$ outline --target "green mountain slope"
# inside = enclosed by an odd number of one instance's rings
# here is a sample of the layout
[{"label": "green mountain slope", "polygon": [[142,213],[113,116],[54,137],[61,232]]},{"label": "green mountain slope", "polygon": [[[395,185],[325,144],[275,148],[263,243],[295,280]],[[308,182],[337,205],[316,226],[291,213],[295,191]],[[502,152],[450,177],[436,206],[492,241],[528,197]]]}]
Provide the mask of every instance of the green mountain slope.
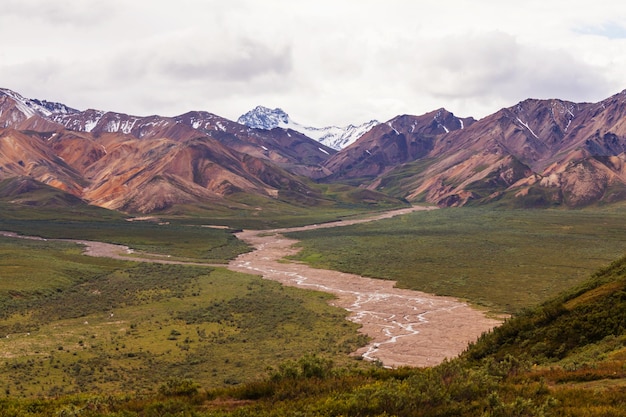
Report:
[{"label": "green mountain slope", "polygon": [[37,181],[30,177],[23,176],[0,180],[0,209],[2,213],[1,219],[26,219],[30,220],[41,219],[53,219],[57,220],[66,219],[74,220],[81,219],[120,220],[124,218],[123,214],[91,205],[83,200],[69,193]]},{"label": "green mountain slope", "polygon": [[[622,355],[626,357],[626,349],[622,346],[626,339],[626,262],[626,258],[622,258],[609,266],[593,275],[592,279],[572,290],[533,309],[528,310],[512,318],[488,335],[481,338],[469,351],[467,356],[475,360],[487,357],[502,358],[507,355],[527,358],[538,364],[552,364],[566,361],[574,356],[580,357],[585,351],[607,342],[616,349],[623,350]],[[615,340],[622,340],[617,345]],[[604,354],[605,359],[611,355]]]}]

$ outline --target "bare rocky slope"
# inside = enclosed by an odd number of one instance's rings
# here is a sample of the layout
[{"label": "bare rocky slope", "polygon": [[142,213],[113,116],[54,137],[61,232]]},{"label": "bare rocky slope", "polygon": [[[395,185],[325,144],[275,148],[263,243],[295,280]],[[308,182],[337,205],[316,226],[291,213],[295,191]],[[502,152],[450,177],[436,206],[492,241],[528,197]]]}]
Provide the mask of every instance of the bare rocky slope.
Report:
[{"label": "bare rocky slope", "polygon": [[318,204],[326,199],[313,185],[312,181],[341,182],[415,202],[429,202],[443,207],[492,202],[513,207],[582,206],[626,200],[626,90],[597,103],[575,103],[556,99],[542,100],[529,99],[479,120],[458,117],[443,108],[420,116],[402,115],[375,126],[350,146],[337,151],[293,130],[277,128],[269,130],[251,128],[207,112],[195,111],[174,117],[152,116],[142,117],[96,110],[80,111],[59,103],[27,99],[10,90],[0,88],[0,179],[25,176],[60,189],[92,204],[111,209],[143,213],[197,204],[237,207],[245,199],[281,199],[298,204]]},{"label": "bare rocky slope", "polygon": [[2,89],[0,93],[0,179],[25,176],[70,193],[92,204],[111,209],[145,213],[186,204],[218,204],[235,207],[231,197],[237,195],[251,195],[268,199],[279,199],[284,196],[292,202],[305,201],[311,203],[322,198],[306,178],[327,175],[320,164],[334,151],[305,136],[279,130],[270,132],[258,131],[206,112],[192,112],[176,117],[138,117],[119,113],[90,110],[81,112],[59,104],[27,99],[10,90]]},{"label": "bare rocky slope", "polygon": [[343,179],[375,177],[388,171],[392,168],[401,164],[423,158],[431,152],[438,138],[452,131],[462,130],[474,123],[473,118],[460,119],[444,109],[440,109],[420,116],[402,115],[376,126],[365,134],[352,145],[339,152],[328,160],[324,166],[333,173],[329,178],[338,179]]},{"label": "bare rocky slope", "polygon": [[373,129],[354,144],[331,157],[324,165],[334,173],[327,179],[335,181],[347,180],[412,201],[424,201],[442,206],[454,206],[495,201],[514,206],[529,207],[560,205],[575,207],[623,200],[626,196],[626,90],[598,103],[576,103],[559,100],[525,100],[512,107],[503,109],[478,121],[457,118],[443,109],[420,116],[399,116]]}]

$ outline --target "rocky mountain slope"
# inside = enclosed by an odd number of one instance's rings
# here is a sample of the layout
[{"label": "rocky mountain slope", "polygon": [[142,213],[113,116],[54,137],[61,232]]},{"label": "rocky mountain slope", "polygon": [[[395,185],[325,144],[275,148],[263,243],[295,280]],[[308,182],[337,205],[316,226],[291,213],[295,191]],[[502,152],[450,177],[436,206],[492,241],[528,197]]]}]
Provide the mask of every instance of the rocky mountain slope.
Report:
[{"label": "rocky mountain slope", "polygon": [[288,195],[290,200],[311,202],[320,197],[318,192],[311,188],[306,179],[288,171],[290,169],[315,176],[315,171],[323,172],[319,164],[334,151],[306,137],[281,131],[265,134],[208,113],[190,113],[173,118],[157,116],[143,117],[93,110],[81,112],[59,104],[26,99],[9,90],[0,90],[0,179],[27,176],[70,193],[98,206],[132,212],[149,212],[179,205],[199,203],[228,205],[229,197],[236,195],[255,195],[263,198],[278,199]]},{"label": "rocky mountain slope", "polygon": [[59,103],[27,99],[10,90],[0,89],[0,180],[18,176],[27,176],[65,191],[96,205],[125,211],[148,212],[186,204],[230,204],[246,195],[272,199],[288,198],[291,202],[314,204],[324,198],[310,180],[345,183],[414,202],[427,202],[446,207],[492,202],[513,207],[582,206],[626,200],[626,90],[598,103],[575,103],[556,99],[542,100],[528,99],[479,120],[458,117],[443,108],[420,116],[402,115],[373,127],[339,152],[293,129],[295,125],[284,112],[259,107],[239,120],[258,127],[250,127],[207,112],[195,111],[172,117],[155,116],[141,117],[95,110],[79,111]]},{"label": "rocky mountain slope", "polygon": [[257,106],[256,108],[246,113],[238,118],[237,122],[249,127],[266,130],[271,130],[277,128],[293,130],[316,140],[324,145],[336,150],[342,149],[353,143],[379,123],[378,121],[374,120],[358,125],[350,125],[343,127],[332,126],[320,128],[311,127],[302,125],[292,120],[281,108],[271,109],[261,106]]},{"label": "rocky mountain slope", "polygon": [[414,201],[424,201],[444,206],[452,206],[495,201],[508,205],[527,207],[562,205],[577,207],[599,202],[608,203],[626,198],[626,91],[597,103],[576,103],[559,100],[526,100],[477,121],[470,119],[458,119],[443,109],[420,116],[400,116],[378,126],[352,145],[330,158],[324,166],[334,173],[327,179],[335,181],[347,180]]},{"label": "rocky mountain slope", "polygon": [[174,117],[151,116],[147,117],[138,117],[119,113],[88,110],[84,112],[56,113],[49,118],[72,131],[91,133],[96,136],[106,133],[120,133],[130,135],[140,139],[150,139],[166,137],[176,140],[184,140],[201,135],[207,135],[219,141],[230,148],[263,159],[267,159],[287,168],[303,164],[317,166],[335,151],[299,134],[279,130],[272,132],[249,128],[208,112],[195,111]]},{"label": "rocky mountain slope", "polygon": [[344,149],[332,157],[325,163],[325,167],[332,172],[331,179],[346,179],[375,177],[388,171],[398,165],[425,157],[431,152],[436,143],[436,139],[452,131],[465,129],[475,123],[473,118],[460,119],[443,108],[420,116],[401,115],[394,118],[385,123],[377,125],[352,145]]}]

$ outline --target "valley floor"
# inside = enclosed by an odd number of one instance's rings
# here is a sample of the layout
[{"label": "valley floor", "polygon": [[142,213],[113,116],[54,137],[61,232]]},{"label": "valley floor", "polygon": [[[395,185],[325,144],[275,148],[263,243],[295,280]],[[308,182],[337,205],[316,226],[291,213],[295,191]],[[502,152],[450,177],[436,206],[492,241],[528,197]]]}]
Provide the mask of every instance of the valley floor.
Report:
[{"label": "valley floor", "polygon": [[453,298],[437,296],[421,292],[396,288],[394,281],[367,278],[352,274],[313,268],[301,263],[280,261],[284,257],[298,252],[292,247],[298,241],[286,238],[278,232],[288,232],[294,229],[286,229],[271,232],[247,231],[240,233],[239,237],[256,248],[253,252],[241,255],[228,265],[230,270],[260,274],[266,279],[278,281],[283,284],[332,293],[337,297],[332,303],[351,312],[350,319],[362,325],[361,331],[371,338],[370,344],[355,353],[369,360],[377,360],[387,367],[408,366],[432,366],[440,363],[445,359],[457,356],[483,333],[498,325],[500,321],[487,317],[485,313]]},{"label": "valley floor", "polygon": [[[464,351],[469,342],[475,341],[481,334],[500,324],[498,320],[488,317],[484,311],[477,310],[454,298],[437,296],[417,291],[395,288],[395,281],[374,279],[340,272],[313,268],[298,262],[285,262],[284,258],[297,252],[293,245],[298,241],[285,238],[281,233],[332,227],[337,227],[378,220],[429,208],[415,207],[391,211],[369,217],[300,227],[259,231],[248,230],[239,233],[236,237],[255,247],[254,251],[241,255],[229,263],[228,268],[234,271],[257,274],[283,284],[330,293],[336,296],[333,304],[351,312],[350,319],[362,326],[361,331],[371,339],[369,344],[354,353],[368,360],[380,361],[384,366],[432,366],[440,363],[447,358],[452,358]],[[147,262],[175,264],[214,265],[165,259],[160,255],[134,253],[125,246],[88,241],[74,241],[85,246],[86,255]],[[4,236],[18,237],[14,234],[2,232]]]},{"label": "valley floor", "polygon": [[415,207],[391,211],[376,216],[308,226],[264,231],[243,231],[236,236],[253,246],[256,250],[241,255],[229,264],[229,269],[241,272],[251,272],[283,284],[327,292],[337,297],[333,304],[351,312],[350,319],[362,325],[361,331],[372,339],[369,344],[355,353],[369,360],[377,360],[387,367],[408,366],[432,366],[461,353],[472,341],[501,322],[454,298],[437,296],[417,291],[395,288],[395,281],[375,279],[329,270],[317,269],[298,262],[284,262],[283,258],[297,252],[293,245],[298,241],[285,238],[282,233],[333,227],[337,227],[378,220],[420,210],[428,210],[434,207]]}]

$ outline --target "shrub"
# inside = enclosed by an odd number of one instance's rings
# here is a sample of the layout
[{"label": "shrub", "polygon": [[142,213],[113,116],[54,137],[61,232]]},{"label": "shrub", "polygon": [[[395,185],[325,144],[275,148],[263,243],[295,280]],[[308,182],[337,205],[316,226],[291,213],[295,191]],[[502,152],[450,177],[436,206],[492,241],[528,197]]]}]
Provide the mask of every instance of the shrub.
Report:
[{"label": "shrub", "polygon": [[185,396],[189,397],[194,395],[198,393],[199,387],[195,382],[190,379],[172,378],[167,381],[159,387],[158,391],[161,395],[168,396]]}]

